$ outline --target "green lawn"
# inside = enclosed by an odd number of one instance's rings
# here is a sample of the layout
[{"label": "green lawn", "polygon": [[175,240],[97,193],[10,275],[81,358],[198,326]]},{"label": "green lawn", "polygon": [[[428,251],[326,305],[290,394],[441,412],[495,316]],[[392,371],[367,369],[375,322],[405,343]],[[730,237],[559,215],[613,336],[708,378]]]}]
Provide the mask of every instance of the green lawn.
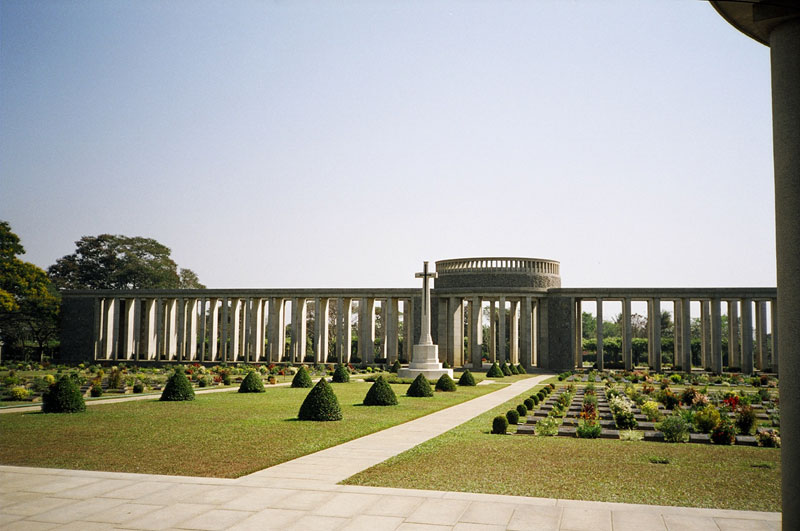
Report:
[{"label": "green lawn", "polygon": [[[780,476],[780,450],[767,448],[640,442],[490,434],[491,419],[522,402],[532,392],[527,393],[440,436],[347,479],[345,484],[456,491],[645,504],[708,507],[743,510],[781,511]],[[666,460],[667,464],[651,462]]]},{"label": "green lawn", "polygon": [[160,402],[156,399],[88,407],[86,413],[74,414],[12,413],[0,415],[0,464],[11,465],[215,477],[237,477],[384,429],[499,389],[501,385],[461,387],[454,393],[435,393],[434,398],[408,398],[404,396],[407,385],[393,385],[400,405],[389,407],[367,407],[360,405],[371,384],[352,382],[332,385],[343,409],[344,420],[337,422],[301,422],[294,419],[309,389],[271,388],[260,394],[218,393],[199,395],[191,402]]}]

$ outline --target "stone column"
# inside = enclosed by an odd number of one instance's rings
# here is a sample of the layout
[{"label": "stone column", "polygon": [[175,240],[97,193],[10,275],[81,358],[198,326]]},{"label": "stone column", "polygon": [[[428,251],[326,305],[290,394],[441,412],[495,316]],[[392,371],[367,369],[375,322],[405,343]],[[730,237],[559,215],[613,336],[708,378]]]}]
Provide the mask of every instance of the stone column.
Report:
[{"label": "stone column", "polygon": [[757,301],[756,308],[756,339],[757,343],[756,366],[759,370],[766,370],[768,366],[767,337],[766,338],[767,322],[767,310],[765,301]]},{"label": "stone column", "polygon": [[771,368],[777,375],[779,372],[778,324],[777,301],[773,298],[770,302],[771,316],[772,349],[771,362]]},{"label": "stone column", "polygon": [[447,332],[446,337],[448,349],[448,355],[447,360],[451,367],[459,366],[463,366],[464,362],[464,326],[463,303],[462,298],[450,297],[447,302],[447,319],[446,328]]},{"label": "stone column", "polygon": [[227,360],[233,362],[239,361],[240,347],[241,311],[242,301],[237,298],[231,300],[231,304],[232,320],[230,330],[231,341],[228,354]]},{"label": "stone column", "polygon": [[743,299],[741,303],[741,339],[742,373],[747,374],[753,374],[754,370],[753,336],[752,317],[752,299]]},{"label": "stone column", "polygon": [[145,299],[145,326],[146,328],[144,337],[145,341],[143,352],[145,360],[153,360],[157,359],[157,343],[158,339],[157,326],[157,303],[156,299]]},{"label": "stone column", "polygon": [[285,341],[284,310],[284,299],[272,297],[269,301],[268,324],[268,335],[269,353],[268,358],[270,362],[277,363],[281,361],[283,356]]},{"label": "stone column", "polygon": [[175,329],[177,338],[175,359],[179,361],[185,361],[186,323],[186,301],[183,297],[176,300],[176,325]]},{"label": "stone column", "polygon": [[597,367],[600,370],[604,370],[603,338],[603,316],[602,299],[598,298],[596,300],[596,329]]},{"label": "stone column", "polygon": [[315,320],[314,349],[315,359],[317,363],[326,363],[328,356],[328,343],[329,339],[328,328],[329,304],[329,299],[318,297],[315,300]]},{"label": "stone column", "polygon": [[[231,300],[226,297],[222,299],[221,314],[221,329],[219,353],[219,357],[220,361],[229,361],[229,343],[231,326],[230,325],[230,304]],[[277,360],[280,361],[280,356]]]},{"label": "stone column", "polygon": [[496,312],[495,313],[496,305],[496,301],[492,300],[489,303],[490,326],[489,357],[490,364],[497,362],[497,335]]},{"label": "stone column", "polygon": [[710,302],[707,300],[700,300],[701,310],[701,367],[706,370],[711,369],[710,354],[711,333],[710,322]]},{"label": "stone column", "polygon": [[728,324],[729,328],[728,345],[728,366],[741,369],[741,357],[739,349],[739,330],[738,307],[738,301],[734,300],[728,300]]},{"label": "stone column", "polygon": [[337,349],[337,357],[340,363],[348,363],[350,359],[350,354],[352,333],[350,324],[352,312],[351,307],[351,299],[347,298],[339,298],[337,301],[337,339],[336,343]]},{"label": "stone column", "polygon": [[165,308],[166,312],[168,325],[167,328],[167,359],[171,361],[179,359],[178,354],[178,299],[169,299],[166,301],[167,307]]},{"label": "stone column", "polygon": [[264,336],[263,329],[263,299],[256,298],[252,300],[252,308],[250,314],[250,333],[248,341],[249,347],[248,360],[251,362],[260,362],[263,355]]},{"label": "stone column", "polygon": [[303,363],[306,351],[307,337],[307,325],[306,321],[307,315],[305,298],[294,298],[292,304],[291,348],[291,361],[294,363]]},{"label": "stone column", "polygon": [[519,340],[518,336],[519,316],[519,301],[515,300],[510,302],[509,325],[509,356],[510,362],[516,365],[519,364]]},{"label": "stone column", "polygon": [[536,300],[533,316],[534,322],[532,327],[534,331],[535,357],[535,365],[540,368],[551,367],[551,356],[549,348],[550,341],[549,332],[550,325],[549,320],[549,300],[546,296]]},{"label": "stone column", "polygon": [[187,304],[187,317],[188,321],[186,330],[187,336],[187,355],[189,360],[196,361],[197,359],[198,327],[198,300],[195,298],[191,298]]},{"label": "stone column", "polygon": [[103,304],[103,300],[95,296],[93,306],[93,330],[92,334],[93,354],[93,359],[95,360],[100,359],[102,349],[101,345],[102,335],[102,317],[104,309]]},{"label": "stone column", "polygon": [[140,329],[139,328],[139,299],[134,298],[126,299],[125,308],[125,340],[124,359],[129,360],[133,360],[136,356],[138,350],[139,336]]},{"label": "stone column", "polygon": [[470,303],[470,353],[472,368],[473,371],[482,368],[482,342],[480,337],[482,328],[482,322],[481,315],[482,305],[480,297],[473,297]]},{"label": "stone column", "polygon": [[682,364],[684,372],[691,372],[692,364],[691,341],[691,316],[690,299],[686,298],[681,299],[681,347],[683,358]]},{"label": "stone column", "polygon": [[440,362],[450,362],[452,355],[450,350],[452,338],[450,336],[452,332],[448,326],[448,315],[450,310],[448,309],[449,298],[432,298],[432,330],[434,341],[438,346],[438,354]]},{"label": "stone column", "polygon": [[214,298],[209,300],[208,350],[206,361],[211,361],[216,362],[219,358],[219,345],[220,337],[219,316],[218,299]]},{"label": "stone column", "polygon": [[623,361],[625,369],[629,371],[633,369],[632,336],[631,313],[631,298],[623,298],[623,323],[622,330],[623,340],[622,349]]},{"label": "stone column", "polygon": [[158,298],[156,302],[156,359],[161,361],[166,359],[167,344],[166,337],[167,332],[166,319],[167,307],[166,300]]},{"label": "stone column", "polygon": [[498,334],[498,361],[500,364],[508,362],[508,352],[506,346],[506,300],[504,296],[499,297],[498,312],[498,328],[497,326]]},{"label": "stone column", "polygon": [[581,299],[574,299],[572,305],[571,318],[573,334],[572,341],[572,347],[574,362],[574,366],[581,368],[583,365],[583,352],[582,343],[583,339],[582,330],[582,303]]},{"label": "stone column", "polygon": [[723,373],[723,365],[721,345],[721,302],[719,298],[713,298],[710,302],[710,324],[711,344],[709,350],[711,369],[714,373],[719,374]]},{"label": "stone column", "polygon": [[398,312],[399,308],[398,299],[390,297],[386,300],[383,312],[384,338],[384,350],[387,364],[391,364],[398,359]]},{"label": "stone column", "polygon": [[375,299],[369,298],[361,298],[359,302],[358,346],[358,356],[363,363],[374,363],[375,324]]},{"label": "stone column", "polygon": [[526,297],[519,302],[519,352],[518,350],[519,363],[526,369],[530,369],[533,365],[534,356],[533,353],[533,322],[532,301],[532,297]]},{"label": "stone column", "polygon": [[414,323],[413,318],[413,299],[403,299],[403,350],[402,357],[405,359],[410,361],[414,339],[413,338]]},{"label": "stone column", "polygon": [[657,372],[662,372],[662,366],[661,333],[661,300],[655,297],[652,301],[653,312],[649,315],[648,324],[651,330],[650,336],[652,339],[651,353],[652,351],[652,367]]},{"label": "stone column", "polygon": [[775,186],[777,277],[777,312],[779,316],[778,348],[781,377],[779,381],[781,402],[780,406],[782,475],[782,524],[784,529],[800,529],[800,506],[796,502],[800,495],[800,326],[800,233],[800,89],[800,18],[796,17],[785,21],[772,30],[769,42],[771,51],[773,138]]}]

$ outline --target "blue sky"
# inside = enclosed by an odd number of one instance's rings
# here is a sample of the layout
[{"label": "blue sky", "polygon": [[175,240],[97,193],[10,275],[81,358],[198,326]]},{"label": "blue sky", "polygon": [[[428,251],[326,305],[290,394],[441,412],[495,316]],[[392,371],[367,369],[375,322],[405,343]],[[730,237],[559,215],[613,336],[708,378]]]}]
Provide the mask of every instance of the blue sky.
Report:
[{"label": "blue sky", "polygon": [[733,30],[706,2],[693,0],[345,2],[23,1],[0,2],[0,219],[8,220],[28,251],[26,259],[44,268],[71,251],[80,236],[108,233],[153,237],[171,248],[178,265],[193,268],[209,287],[331,287],[412,286],[421,261],[470,256],[529,256],[560,260],[564,286],[770,286],[775,284],[774,210],[768,49]]}]

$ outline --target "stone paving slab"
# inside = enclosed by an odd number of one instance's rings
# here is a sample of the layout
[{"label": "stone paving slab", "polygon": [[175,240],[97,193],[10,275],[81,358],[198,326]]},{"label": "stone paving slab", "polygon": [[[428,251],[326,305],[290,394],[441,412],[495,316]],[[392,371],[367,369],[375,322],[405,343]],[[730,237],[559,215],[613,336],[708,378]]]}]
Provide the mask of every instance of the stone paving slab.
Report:
[{"label": "stone paving slab", "polygon": [[[435,530],[472,531],[550,529],[558,531],[652,529],[670,531],[681,529],[738,529],[779,530],[781,523],[780,513],[657,506],[455,492],[387,488],[336,484],[344,477],[385,459],[379,448],[385,443],[391,456],[447,430],[535,385],[535,377],[420,419],[238,479],[207,478],[0,466],[0,527],[4,530],[164,530],[254,530],[271,529],[400,531],[405,530]],[[348,463],[362,451],[367,458]],[[315,467],[324,468],[324,473],[314,473]]]}]

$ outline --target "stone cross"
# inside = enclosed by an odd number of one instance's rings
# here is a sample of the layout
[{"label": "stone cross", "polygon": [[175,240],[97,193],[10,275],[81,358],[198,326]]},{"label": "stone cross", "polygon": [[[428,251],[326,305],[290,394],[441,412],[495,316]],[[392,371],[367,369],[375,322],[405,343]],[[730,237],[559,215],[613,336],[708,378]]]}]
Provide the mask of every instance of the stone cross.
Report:
[{"label": "stone cross", "polygon": [[424,261],[423,272],[415,274],[415,278],[423,278],[422,289],[422,305],[421,328],[420,340],[418,344],[432,345],[433,343],[430,331],[430,288],[428,282],[428,278],[437,278],[437,272],[429,272],[428,267],[428,261]]}]

